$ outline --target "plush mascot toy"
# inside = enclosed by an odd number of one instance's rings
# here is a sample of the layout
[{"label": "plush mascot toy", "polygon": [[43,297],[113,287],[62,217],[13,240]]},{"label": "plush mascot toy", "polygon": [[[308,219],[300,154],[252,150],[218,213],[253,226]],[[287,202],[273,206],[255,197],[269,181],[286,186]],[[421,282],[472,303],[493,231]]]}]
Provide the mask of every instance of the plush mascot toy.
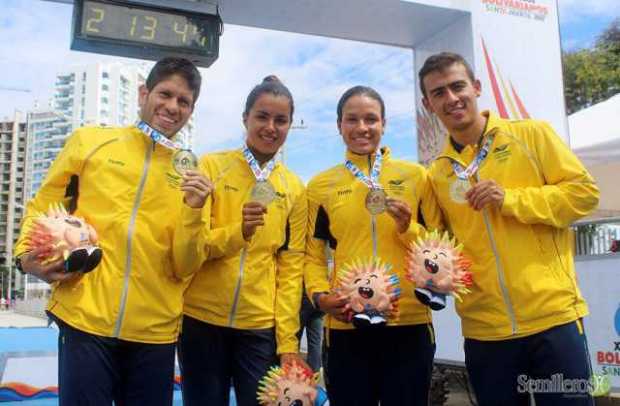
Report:
[{"label": "plush mascot toy", "polygon": [[102,258],[102,251],[97,245],[97,235],[93,227],[88,224],[81,218],[68,214],[65,208],[60,204],[52,204],[46,213],[38,213],[28,233],[28,246],[30,250],[39,247],[51,246],[51,251],[44,258],[40,258],[44,264],[63,258],[65,262],[65,272],[81,272],[86,273],[92,271],[100,262]]},{"label": "plush mascot toy", "polygon": [[298,362],[286,363],[283,367],[272,367],[264,378],[260,382],[257,397],[259,404],[263,406],[329,406],[329,401],[326,393],[322,388],[317,385],[319,374],[315,374],[305,366]]},{"label": "plush mascot toy", "polygon": [[353,326],[359,328],[384,326],[387,322],[387,318],[396,318],[398,311],[398,299],[400,295],[400,288],[398,276],[391,272],[391,267],[387,264],[383,264],[379,259],[367,261],[356,261],[349,265],[345,265],[341,271],[339,276],[337,292],[348,298],[351,313],[350,315]]},{"label": "plush mascot toy", "polygon": [[456,239],[450,239],[446,231],[442,236],[436,230],[427,234],[425,238],[412,243],[408,251],[406,262],[406,277],[416,285],[415,294],[420,301],[434,310],[442,310],[446,304],[446,295],[451,294],[458,300],[462,300],[460,295],[469,293],[469,288],[472,284],[472,275],[468,270],[471,265],[471,261],[462,255],[463,244],[456,245]]}]

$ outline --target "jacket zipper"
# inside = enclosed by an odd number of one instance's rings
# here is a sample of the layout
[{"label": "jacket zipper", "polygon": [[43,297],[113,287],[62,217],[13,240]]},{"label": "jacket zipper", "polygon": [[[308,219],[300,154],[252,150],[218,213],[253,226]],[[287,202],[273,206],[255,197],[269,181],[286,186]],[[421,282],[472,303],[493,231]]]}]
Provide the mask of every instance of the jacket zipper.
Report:
[{"label": "jacket zipper", "polygon": [[117,338],[119,337],[126,306],[132,262],[131,260],[132,256],[133,236],[138,210],[144,191],[144,187],[147,177],[153,151],[155,147],[154,143],[152,148],[147,148],[142,176],[138,187],[127,232],[126,255],[124,279],[123,288],[121,296],[119,312],[114,331],[114,337]]},{"label": "jacket zipper", "polygon": [[241,254],[240,258],[239,273],[238,281],[235,289],[231,311],[229,318],[229,327],[232,327],[236,313],[239,299],[241,286],[244,270],[245,261],[247,254],[247,248],[243,248]]},{"label": "jacket zipper", "polygon": [[[493,232],[489,221],[487,209],[485,207],[482,212],[485,225],[495,259],[498,276],[498,280],[503,299],[506,306],[509,318],[510,318],[512,334],[515,335],[517,331],[516,319],[513,305],[508,293],[504,271],[499,257],[499,253],[497,247]],[[479,176],[477,172],[475,176],[477,183],[479,180]]]},{"label": "jacket zipper", "polygon": [[[371,230],[372,246],[372,250],[373,260],[377,259],[378,248],[377,235],[377,231],[376,216],[373,214],[371,214]],[[369,153],[368,158],[368,170],[369,176],[370,178],[372,167],[371,156]]]}]

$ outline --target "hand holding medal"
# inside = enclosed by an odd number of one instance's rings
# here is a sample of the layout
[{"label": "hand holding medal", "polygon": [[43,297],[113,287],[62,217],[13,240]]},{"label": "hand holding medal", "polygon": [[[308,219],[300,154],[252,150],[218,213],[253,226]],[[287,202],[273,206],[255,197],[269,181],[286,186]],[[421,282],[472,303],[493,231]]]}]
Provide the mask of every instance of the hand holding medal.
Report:
[{"label": "hand holding medal", "polygon": [[187,170],[184,174],[180,189],[184,192],[184,201],[190,208],[202,208],[204,205],[208,196],[212,193],[214,186],[210,180],[200,172],[195,170]]},{"label": "hand holding medal", "polygon": [[264,226],[264,216],[267,212],[267,208],[258,202],[248,202],[243,205],[242,212],[242,233],[245,240],[248,242],[255,233],[258,226]]},{"label": "hand holding medal", "polygon": [[190,150],[182,147],[182,143],[173,141],[165,135],[152,127],[144,121],[139,121],[136,125],[143,133],[151,138],[154,142],[174,151],[172,158],[172,165],[175,171],[183,177],[181,185],[181,190],[185,192],[184,201],[187,205],[193,208],[200,208],[204,206],[206,199],[213,189],[213,184],[203,175],[197,171],[198,165],[198,159],[194,153]]},{"label": "hand holding medal", "polygon": [[406,202],[396,199],[388,197],[386,201],[387,207],[387,212],[394,220],[397,226],[398,232],[402,233],[406,232],[409,228],[412,216],[412,212],[410,206]]}]

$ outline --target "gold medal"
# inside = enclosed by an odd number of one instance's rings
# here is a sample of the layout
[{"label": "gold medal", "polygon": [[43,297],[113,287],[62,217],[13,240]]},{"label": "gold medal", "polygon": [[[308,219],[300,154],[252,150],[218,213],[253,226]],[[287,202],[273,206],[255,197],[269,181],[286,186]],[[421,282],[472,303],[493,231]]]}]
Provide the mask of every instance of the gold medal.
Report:
[{"label": "gold medal", "polygon": [[465,196],[466,192],[470,189],[471,185],[470,185],[469,181],[458,178],[450,185],[449,191],[451,199],[456,203],[463,204],[467,202]]},{"label": "gold medal", "polygon": [[187,170],[193,170],[197,169],[198,165],[198,157],[189,150],[177,150],[173,156],[172,161],[173,166],[176,172],[181,175],[185,174]]},{"label": "gold medal", "polygon": [[373,215],[381,214],[386,210],[387,206],[387,196],[385,192],[381,189],[371,189],[366,196],[365,205],[368,211]]},{"label": "gold medal", "polygon": [[264,180],[261,180],[256,182],[251,192],[251,201],[260,203],[265,206],[267,206],[276,198],[276,193],[272,185],[268,181]]}]

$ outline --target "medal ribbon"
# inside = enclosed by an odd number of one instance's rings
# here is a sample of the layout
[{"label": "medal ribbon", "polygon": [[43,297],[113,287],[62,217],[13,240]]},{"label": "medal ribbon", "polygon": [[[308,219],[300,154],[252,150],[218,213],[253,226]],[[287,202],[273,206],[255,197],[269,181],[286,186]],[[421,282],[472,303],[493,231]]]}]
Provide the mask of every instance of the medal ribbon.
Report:
[{"label": "medal ribbon", "polygon": [[175,142],[166,137],[165,135],[150,126],[150,125],[143,121],[139,121],[136,125],[137,128],[141,130],[144,134],[148,136],[155,142],[167,148],[174,150],[180,150],[184,148],[181,142]]},{"label": "medal ribbon", "polygon": [[451,158],[451,162],[454,172],[459,179],[463,180],[467,180],[478,171],[479,167],[483,160],[487,157],[493,138],[492,136],[488,136],[486,142],[480,150],[475,158],[466,168],[459,163],[455,160]]},{"label": "medal ribbon", "polygon": [[345,166],[354,176],[356,178],[368,186],[369,189],[382,189],[378,181],[381,169],[383,157],[380,150],[378,150],[375,155],[375,160],[372,167],[370,171],[370,177],[366,176],[352,161],[348,160],[345,161]]},{"label": "medal ribbon", "polygon": [[275,167],[275,154],[272,159],[267,162],[264,169],[261,169],[259,164],[246,144],[244,145],[242,151],[247,163],[254,174],[257,181],[266,181]]}]

